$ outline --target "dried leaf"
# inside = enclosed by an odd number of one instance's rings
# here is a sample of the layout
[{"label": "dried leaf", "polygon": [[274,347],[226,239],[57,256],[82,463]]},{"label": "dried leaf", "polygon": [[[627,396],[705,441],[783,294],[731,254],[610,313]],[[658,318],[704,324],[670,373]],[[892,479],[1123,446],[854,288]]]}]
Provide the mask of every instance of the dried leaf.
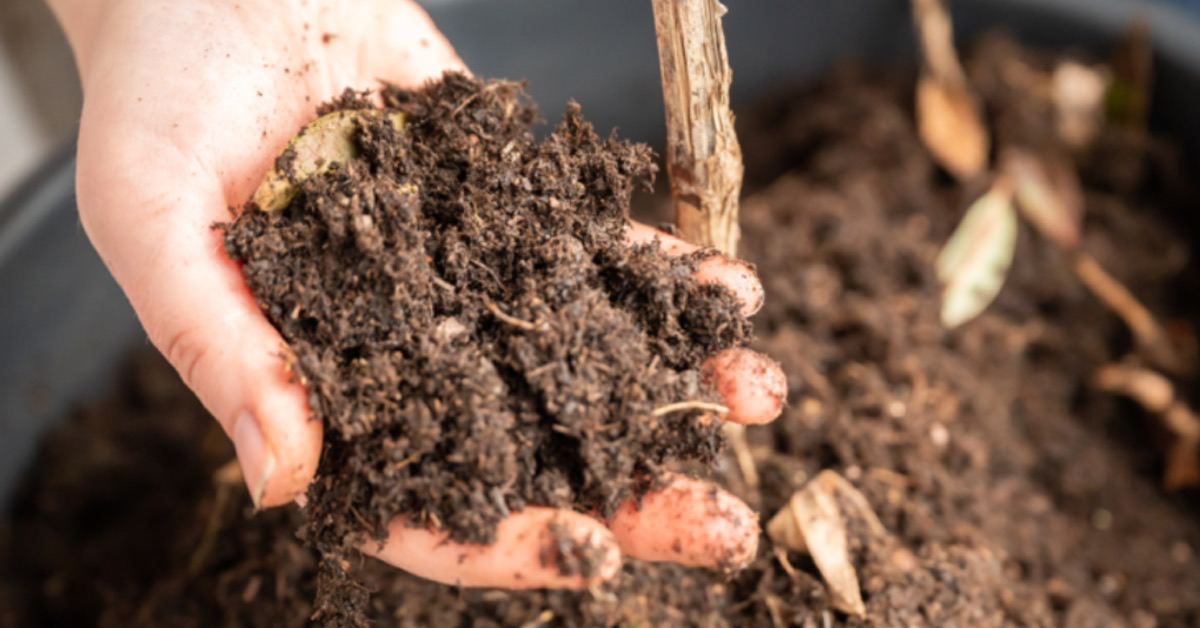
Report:
[{"label": "dried leaf", "polygon": [[918,82],[916,103],[918,130],[922,140],[936,161],[950,173],[961,180],[969,180],[979,175],[986,169],[990,140],[975,98],[965,83],[952,83],[941,81],[929,74],[923,74]]},{"label": "dried leaf", "polygon": [[879,538],[888,534],[886,529],[872,508],[864,495],[852,484],[837,472],[830,470],[824,470],[817,476],[816,481],[827,487],[831,491],[842,497],[853,509],[853,514],[862,522],[866,524],[870,532]]},{"label": "dried leaf", "polygon": [[1126,396],[1140,404],[1146,411],[1159,417],[1172,438],[1168,447],[1164,475],[1164,487],[1169,491],[1190,487],[1200,486],[1200,418],[1184,401],[1179,399],[1171,382],[1161,374],[1130,361],[1107,365],[1098,369],[1092,379],[1092,384],[1101,390]]},{"label": "dried leaf", "polygon": [[1025,217],[1043,235],[1065,250],[1073,250],[1079,245],[1083,210],[1083,197],[1082,188],[1076,171],[1067,163],[1046,157],[1039,158],[1021,149],[1014,148],[1006,150],[1001,161],[1001,168],[1013,185],[1017,207]]},{"label": "dried leaf", "polygon": [[848,539],[843,514],[836,497],[839,493],[844,495],[874,534],[885,535],[886,531],[861,494],[835,472],[826,470],[794,494],[787,504],[767,524],[767,534],[777,546],[810,554],[828,586],[833,606],[841,611],[858,616],[865,615],[865,609],[856,572],[850,560]]},{"label": "dried leaf", "polygon": [[[344,110],[328,114],[305,126],[289,142],[252,197],[252,202],[263,211],[271,212],[285,208],[299,191],[299,184],[310,177],[327,171],[336,165],[342,164],[359,154],[354,136],[364,116],[385,115],[379,110]],[[398,130],[404,126],[404,113],[388,113],[388,118]]]},{"label": "dried leaf", "polygon": [[953,328],[977,316],[992,302],[1000,290],[1013,260],[1017,236],[1017,216],[1012,204],[1012,191],[1007,181],[1001,176],[992,188],[972,205],[939,255],[936,268],[938,277],[944,286],[941,316],[943,324],[948,328]]},{"label": "dried leaf", "polygon": [[[804,553],[808,553],[808,546],[799,520],[794,516],[790,499],[788,504],[769,520],[767,526],[767,534],[774,544],[790,550]],[[793,501],[799,492],[793,495]]]},{"label": "dried leaf", "polygon": [[1065,143],[1078,150],[1084,150],[1092,144],[1103,122],[1105,98],[1112,81],[1111,74],[1102,67],[1087,66],[1072,60],[1065,60],[1056,67],[1051,77],[1052,98],[1056,110],[1058,133]]},{"label": "dried leaf", "polygon": [[921,46],[925,69],[917,84],[916,105],[918,131],[923,141],[939,164],[956,177],[966,180],[979,175],[986,169],[990,140],[976,97],[969,85],[955,49],[950,18],[941,0],[912,0],[913,19]]}]

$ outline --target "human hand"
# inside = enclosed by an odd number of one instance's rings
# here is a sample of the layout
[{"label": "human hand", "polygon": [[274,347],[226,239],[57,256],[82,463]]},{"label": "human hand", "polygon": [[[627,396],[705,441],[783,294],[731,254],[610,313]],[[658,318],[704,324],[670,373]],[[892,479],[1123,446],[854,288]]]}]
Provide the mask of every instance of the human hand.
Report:
[{"label": "human hand", "polygon": [[[85,93],[78,152],[77,191],[82,223],[98,252],[131,301],[147,333],[232,438],[253,499],[258,506],[282,505],[301,494],[313,477],[321,450],[322,425],[310,420],[306,393],[282,368],[283,341],[258,308],[211,224],[230,220],[230,209],[245,203],[288,138],[315,115],[315,108],[347,88],[372,89],[381,80],[409,86],[464,66],[421,9],[408,0],[278,2],[271,0],[183,3],[172,0],[50,0],[76,51]],[[530,507],[500,523],[495,544],[486,546],[446,544],[444,533],[392,524],[387,544],[363,549],[420,577],[467,586],[526,587],[582,587],[590,583],[542,564],[552,520],[569,528],[574,538],[603,546],[608,556],[597,578],[614,575],[622,555],[708,566],[738,565],[753,556],[758,537],[757,516],[733,496],[691,479],[677,478],[670,486],[645,498],[639,510],[628,504],[605,523],[580,513]],[[727,401],[731,421],[763,423],[778,414],[784,389],[784,377],[769,360],[743,350],[731,350],[710,360],[710,376]],[[761,302],[762,290],[751,270],[716,257],[702,264],[701,279],[728,283],[751,311]],[[630,240],[653,238],[653,230],[634,225]],[[668,249],[683,252],[688,245],[664,236]]]}]

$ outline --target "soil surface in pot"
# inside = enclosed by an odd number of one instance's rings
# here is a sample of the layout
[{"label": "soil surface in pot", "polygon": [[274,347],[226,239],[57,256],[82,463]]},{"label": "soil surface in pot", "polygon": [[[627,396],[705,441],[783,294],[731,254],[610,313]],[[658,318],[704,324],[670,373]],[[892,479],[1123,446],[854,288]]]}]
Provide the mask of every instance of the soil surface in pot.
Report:
[{"label": "soil surface in pot", "polygon": [[[979,318],[950,333],[939,324],[940,289],[933,267],[937,253],[979,190],[963,189],[935,167],[914,131],[913,73],[846,67],[807,88],[783,91],[740,114],[751,188],[743,206],[744,250],[766,284],[768,298],[757,318],[755,347],[781,361],[789,378],[790,404],[776,424],[747,431],[762,480],[757,490],[746,487],[732,462],[723,462],[718,479],[769,517],[822,469],[836,470],[862,493],[887,530],[881,534],[848,517],[851,554],[867,608],[865,620],[835,611],[814,562],[803,554],[778,550],[764,537],[755,563],[733,575],[629,560],[615,581],[587,592],[463,590],[418,580],[365,558],[351,570],[371,594],[368,614],[381,625],[915,625],[1191,626],[1200,623],[1200,525],[1195,490],[1166,493],[1161,486],[1165,435],[1156,418],[1091,386],[1093,371],[1124,356],[1132,343],[1121,323],[1080,287],[1058,249],[1022,226],[1015,263],[996,303]],[[301,625],[312,616],[320,558],[293,535],[303,518],[292,508],[253,513],[221,431],[159,358],[139,354],[111,395],[79,411],[51,434],[0,532],[0,625]],[[1144,135],[1107,128],[1079,162],[1088,205],[1082,246],[1175,329],[1188,329],[1200,312],[1188,297],[1197,286],[1182,218],[1192,200],[1171,147]],[[975,47],[966,64],[1000,136],[1040,135],[1044,123],[1012,63],[1045,70],[1053,61],[995,37]],[[499,326],[477,302],[469,319]]]}]

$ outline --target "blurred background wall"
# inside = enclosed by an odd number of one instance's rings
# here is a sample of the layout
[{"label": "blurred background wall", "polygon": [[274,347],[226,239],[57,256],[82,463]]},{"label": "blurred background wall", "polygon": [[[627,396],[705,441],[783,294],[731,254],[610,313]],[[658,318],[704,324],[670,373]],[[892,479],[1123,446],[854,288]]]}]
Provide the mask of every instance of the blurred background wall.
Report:
[{"label": "blurred background wall", "polygon": [[0,151],[0,199],[4,196],[38,164],[52,148],[72,137],[77,124],[82,98],[74,63],[65,38],[43,0],[0,0]]}]

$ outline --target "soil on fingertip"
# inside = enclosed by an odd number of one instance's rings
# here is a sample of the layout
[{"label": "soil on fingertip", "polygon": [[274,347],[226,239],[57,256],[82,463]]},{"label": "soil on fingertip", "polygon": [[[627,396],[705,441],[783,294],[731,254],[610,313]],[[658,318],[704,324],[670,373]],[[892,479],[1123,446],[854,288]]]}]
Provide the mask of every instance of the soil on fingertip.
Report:
[{"label": "soil on fingertip", "polygon": [[[836,611],[811,557],[776,549],[764,535],[756,561],[735,575],[627,560],[617,579],[582,592],[467,590],[426,582],[370,560],[353,561],[354,586],[338,567],[318,579],[321,558],[291,534],[303,519],[293,508],[254,513],[241,485],[230,488],[219,471],[234,455],[221,432],[159,357],[139,356],[111,396],[78,412],[51,435],[0,533],[0,625],[304,625],[316,611],[311,602],[319,586],[342,592],[322,609],[321,621],[336,620],[338,608],[364,607],[375,624],[403,626],[862,626],[1200,626],[1200,514],[1195,490],[1166,493],[1161,484],[1166,437],[1154,417],[1089,385],[1096,367],[1121,359],[1132,344],[1122,324],[1079,286],[1056,248],[1023,227],[1014,266],[997,302],[981,317],[950,333],[941,327],[934,259],[977,190],[963,190],[935,166],[915,133],[912,104],[915,74],[849,66],[805,88],[783,90],[739,115],[751,187],[742,207],[743,249],[768,288],[753,347],[780,360],[790,382],[789,404],[775,424],[746,431],[763,482],[757,491],[744,486],[734,464],[723,457],[717,479],[769,519],[797,489],[824,469],[836,470],[861,492],[888,532],[881,536],[854,517],[846,517],[852,555],[867,609],[862,619]],[[1196,200],[1171,144],[1147,135],[1105,128],[1093,151],[1078,157],[1088,205],[1082,246],[1175,329],[1200,321],[1189,212]],[[1029,75],[999,70],[1015,60],[1043,70],[1062,57],[1030,52],[1004,38],[990,38],[975,46],[964,61],[1003,136],[1017,138],[1046,123],[1027,90],[1006,81]],[[1197,390],[1196,381],[1182,380],[1178,390]]]}]

